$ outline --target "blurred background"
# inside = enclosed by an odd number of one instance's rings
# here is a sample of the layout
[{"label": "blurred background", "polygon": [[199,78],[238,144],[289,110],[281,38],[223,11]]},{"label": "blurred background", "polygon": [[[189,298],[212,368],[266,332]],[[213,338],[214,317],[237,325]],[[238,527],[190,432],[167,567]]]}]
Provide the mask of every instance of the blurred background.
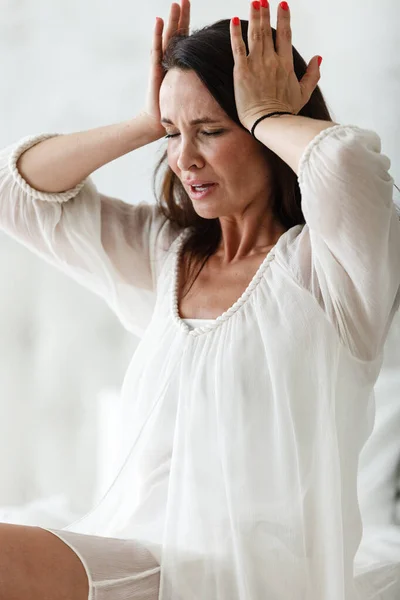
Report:
[{"label": "blurred background", "polygon": [[[101,498],[118,466],[120,421],[119,392],[125,372],[138,340],[126,332],[104,303],[0,232],[0,521],[61,528],[85,513]],[[170,1],[139,2],[135,0],[0,0],[0,148],[8,145],[25,136],[42,132],[63,133],[85,130],[125,120],[138,114],[144,106],[155,16],[168,16]],[[293,43],[307,62],[318,53],[323,57],[321,87],[335,121],[376,130],[382,138],[382,151],[392,159],[391,174],[400,188],[400,66],[399,39],[400,5],[394,0],[354,0],[350,3],[344,0],[297,0],[291,3]],[[375,553],[400,554],[400,502],[395,501],[400,492],[400,315],[396,316],[386,345],[384,366],[376,387],[377,408],[375,430],[363,452],[360,464],[359,493],[365,528]],[[162,140],[114,161],[91,175],[100,191],[131,203],[154,202],[151,173],[166,143]],[[192,28],[198,28],[220,19],[234,17],[248,18],[249,0],[192,0]],[[277,0],[272,0],[272,25],[276,25]],[[400,206],[400,194],[395,190],[395,200]]]}]

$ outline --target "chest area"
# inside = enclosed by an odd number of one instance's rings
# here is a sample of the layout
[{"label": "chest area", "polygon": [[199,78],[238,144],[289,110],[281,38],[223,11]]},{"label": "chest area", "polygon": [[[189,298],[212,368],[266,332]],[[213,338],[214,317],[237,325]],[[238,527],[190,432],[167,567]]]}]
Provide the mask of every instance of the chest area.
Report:
[{"label": "chest area", "polygon": [[245,258],[238,262],[223,266],[218,260],[209,259],[202,269],[192,285],[193,279],[201,265],[197,265],[193,272],[188,276],[186,260],[181,261],[178,270],[179,275],[178,286],[178,305],[180,317],[190,319],[215,319],[225,312],[243,296],[266,257],[266,253]]}]

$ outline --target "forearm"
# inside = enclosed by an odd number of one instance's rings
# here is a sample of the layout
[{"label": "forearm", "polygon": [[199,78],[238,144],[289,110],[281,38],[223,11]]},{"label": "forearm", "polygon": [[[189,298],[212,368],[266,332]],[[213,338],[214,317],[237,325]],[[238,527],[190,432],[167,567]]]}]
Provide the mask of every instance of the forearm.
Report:
[{"label": "forearm", "polygon": [[34,188],[40,191],[55,193],[65,191],[73,188],[100,167],[134,150],[159,139],[159,135],[150,129],[148,119],[140,115],[134,119],[85,131],[57,136],[43,141],[32,147],[22,154],[17,163],[18,170],[24,179]]},{"label": "forearm", "polygon": [[295,173],[298,174],[298,166],[305,149],[319,132],[338,124],[331,121],[324,121],[296,115],[281,115],[276,117],[272,117],[265,119],[258,124],[255,130],[255,135],[257,139],[271,150],[290,166]]}]

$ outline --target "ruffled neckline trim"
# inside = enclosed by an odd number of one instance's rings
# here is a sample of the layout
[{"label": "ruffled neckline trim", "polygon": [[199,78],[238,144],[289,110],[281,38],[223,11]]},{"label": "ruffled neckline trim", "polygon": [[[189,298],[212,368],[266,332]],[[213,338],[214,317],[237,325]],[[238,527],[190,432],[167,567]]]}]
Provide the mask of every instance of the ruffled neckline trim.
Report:
[{"label": "ruffled neckline trim", "polygon": [[187,238],[191,232],[191,228],[185,229],[177,238],[173,260],[172,273],[171,308],[173,320],[180,329],[190,336],[195,337],[205,334],[219,327],[229,320],[235,313],[242,309],[262,279],[266,270],[275,257],[276,251],[288,238],[292,238],[294,233],[303,228],[303,225],[296,225],[282,234],[276,243],[269,251],[242,295],[235,301],[233,305],[209,324],[193,328],[189,327],[179,315],[178,296],[180,283],[179,278],[179,268],[182,248]]}]

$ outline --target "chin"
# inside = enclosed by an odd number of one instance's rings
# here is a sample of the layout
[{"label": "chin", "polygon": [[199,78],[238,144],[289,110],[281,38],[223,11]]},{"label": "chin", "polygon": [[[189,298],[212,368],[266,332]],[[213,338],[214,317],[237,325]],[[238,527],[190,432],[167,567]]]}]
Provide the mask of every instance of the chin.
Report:
[{"label": "chin", "polygon": [[205,199],[198,201],[192,199],[192,205],[196,213],[201,217],[205,219],[216,219],[224,216],[231,213],[226,211],[226,206],[221,208],[221,203],[210,198],[211,199]]},{"label": "chin", "polygon": [[199,207],[195,205],[197,204],[193,204],[193,207],[195,211],[201,218],[208,219],[216,219],[223,215],[221,215],[220,211],[212,207],[206,208],[208,207],[201,206]]}]

